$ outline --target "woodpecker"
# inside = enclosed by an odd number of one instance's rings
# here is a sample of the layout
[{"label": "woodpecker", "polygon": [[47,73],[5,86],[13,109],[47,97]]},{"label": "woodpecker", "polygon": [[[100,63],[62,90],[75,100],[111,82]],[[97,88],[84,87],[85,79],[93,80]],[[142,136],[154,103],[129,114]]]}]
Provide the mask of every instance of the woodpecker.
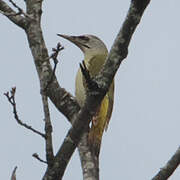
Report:
[{"label": "woodpecker", "polygon": [[[108,56],[108,51],[105,45],[102,40],[101,40],[97,37],[93,35],[88,35],[72,36],[61,34],[57,35],[61,37],[68,40],[80,48],[84,55],[84,61],[87,68],[89,72],[91,77],[94,77],[99,73],[103,66],[106,60],[107,54]],[[109,90],[102,101],[100,107],[98,107],[96,114],[92,119],[91,127],[90,128],[88,138],[88,142],[93,153],[95,153],[98,157],[99,155],[100,149],[103,133],[105,129],[106,131],[110,120],[113,108],[114,96],[114,79],[113,81],[109,89]],[[87,92],[87,88],[84,77],[83,76],[80,67],[79,69],[76,76],[75,89],[75,95],[78,102],[81,108],[83,106],[85,101]]]}]

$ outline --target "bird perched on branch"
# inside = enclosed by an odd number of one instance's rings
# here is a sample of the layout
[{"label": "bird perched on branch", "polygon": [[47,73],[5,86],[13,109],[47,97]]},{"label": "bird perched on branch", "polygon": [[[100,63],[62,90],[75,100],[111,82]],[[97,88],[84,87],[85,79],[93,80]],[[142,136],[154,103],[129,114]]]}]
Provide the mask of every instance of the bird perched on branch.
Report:
[{"label": "bird perched on branch", "polygon": [[[84,59],[85,65],[87,68],[91,77],[94,77],[99,73],[103,66],[105,62],[106,58],[108,54],[108,51],[104,43],[97,37],[93,35],[89,35],[73,36],[58,34],[58,36],[62,37],[68,40],[73,43],[81,49],[84,55]],[[88,137],[88,141],[91,149],[93,153],[94,153],[98,156],[100,151],[100,147],[103,133],[105,128],[107,130],[108,125],[111,117],[113,107],[114,95],[114,81],[113,81],[109,89],[109,90],[102,101],[100,106],[97,110],[96,115],[93,117],[91,126]],[[75,92],[76,98],[78,102],[81,107],[83,106],[86,98],[87,90],[87,86],[84,78],[80,68],[79,69],[76,76]]]}]

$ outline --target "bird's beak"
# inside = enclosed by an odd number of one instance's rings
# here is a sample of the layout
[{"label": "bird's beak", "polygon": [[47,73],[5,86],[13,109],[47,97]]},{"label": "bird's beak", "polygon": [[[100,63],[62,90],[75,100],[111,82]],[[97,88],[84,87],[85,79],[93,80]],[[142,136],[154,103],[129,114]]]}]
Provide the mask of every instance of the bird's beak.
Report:
[{"label": "bird's beak", "polygon": [[56,34],[59,36],[70,41],[74,43],[75,41],[75,37],[73,36],[66,35],[62,34]]},{"label": "bird's beak", "polygon": [[84,51],[84,47],[89,48],[87,45],[82,43],[78,36],[72,36],[61,34],[56,34],[59,36],[63,38],[68,40],[73,43],[77,46],[83,51]]},{"label": "bird's beak", "polygon": [[76,45],[80,48],[82,48],[80,46],[80,42],[79,42],[77,37],[76,36],[72,36],[61,34],[56,34],[59,36],[63,38],[68,40]]}]

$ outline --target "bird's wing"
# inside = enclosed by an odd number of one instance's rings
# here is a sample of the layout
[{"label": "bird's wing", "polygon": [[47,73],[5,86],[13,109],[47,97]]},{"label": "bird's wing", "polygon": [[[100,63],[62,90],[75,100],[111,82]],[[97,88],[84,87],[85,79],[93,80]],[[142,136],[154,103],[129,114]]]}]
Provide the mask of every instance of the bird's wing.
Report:
[{"label": "bird's wing", "polygon": [[110,87],[108,92],[107,93],[108,98],[109,102],[108,110],[107,115],[105,127],[105,131],[107,131],[107,130],[109,123],[112,113],[114,101],[114,79]]}]

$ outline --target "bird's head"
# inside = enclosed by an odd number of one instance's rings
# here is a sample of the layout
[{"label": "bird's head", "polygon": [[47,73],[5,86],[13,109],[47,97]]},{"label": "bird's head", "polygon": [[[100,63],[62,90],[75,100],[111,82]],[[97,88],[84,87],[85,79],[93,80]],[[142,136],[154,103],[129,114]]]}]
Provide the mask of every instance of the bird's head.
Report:
[{"label": "bird's head", "polygon": [[72,36],[60,34],[56,34],[59,36],[68,40],[73,43],[80,48],[83,52],[85,57],[91,57],[99,55],[102,55],[107,56],[108,51],[104,43],[97,37],[93,35],[88,35]]}]

